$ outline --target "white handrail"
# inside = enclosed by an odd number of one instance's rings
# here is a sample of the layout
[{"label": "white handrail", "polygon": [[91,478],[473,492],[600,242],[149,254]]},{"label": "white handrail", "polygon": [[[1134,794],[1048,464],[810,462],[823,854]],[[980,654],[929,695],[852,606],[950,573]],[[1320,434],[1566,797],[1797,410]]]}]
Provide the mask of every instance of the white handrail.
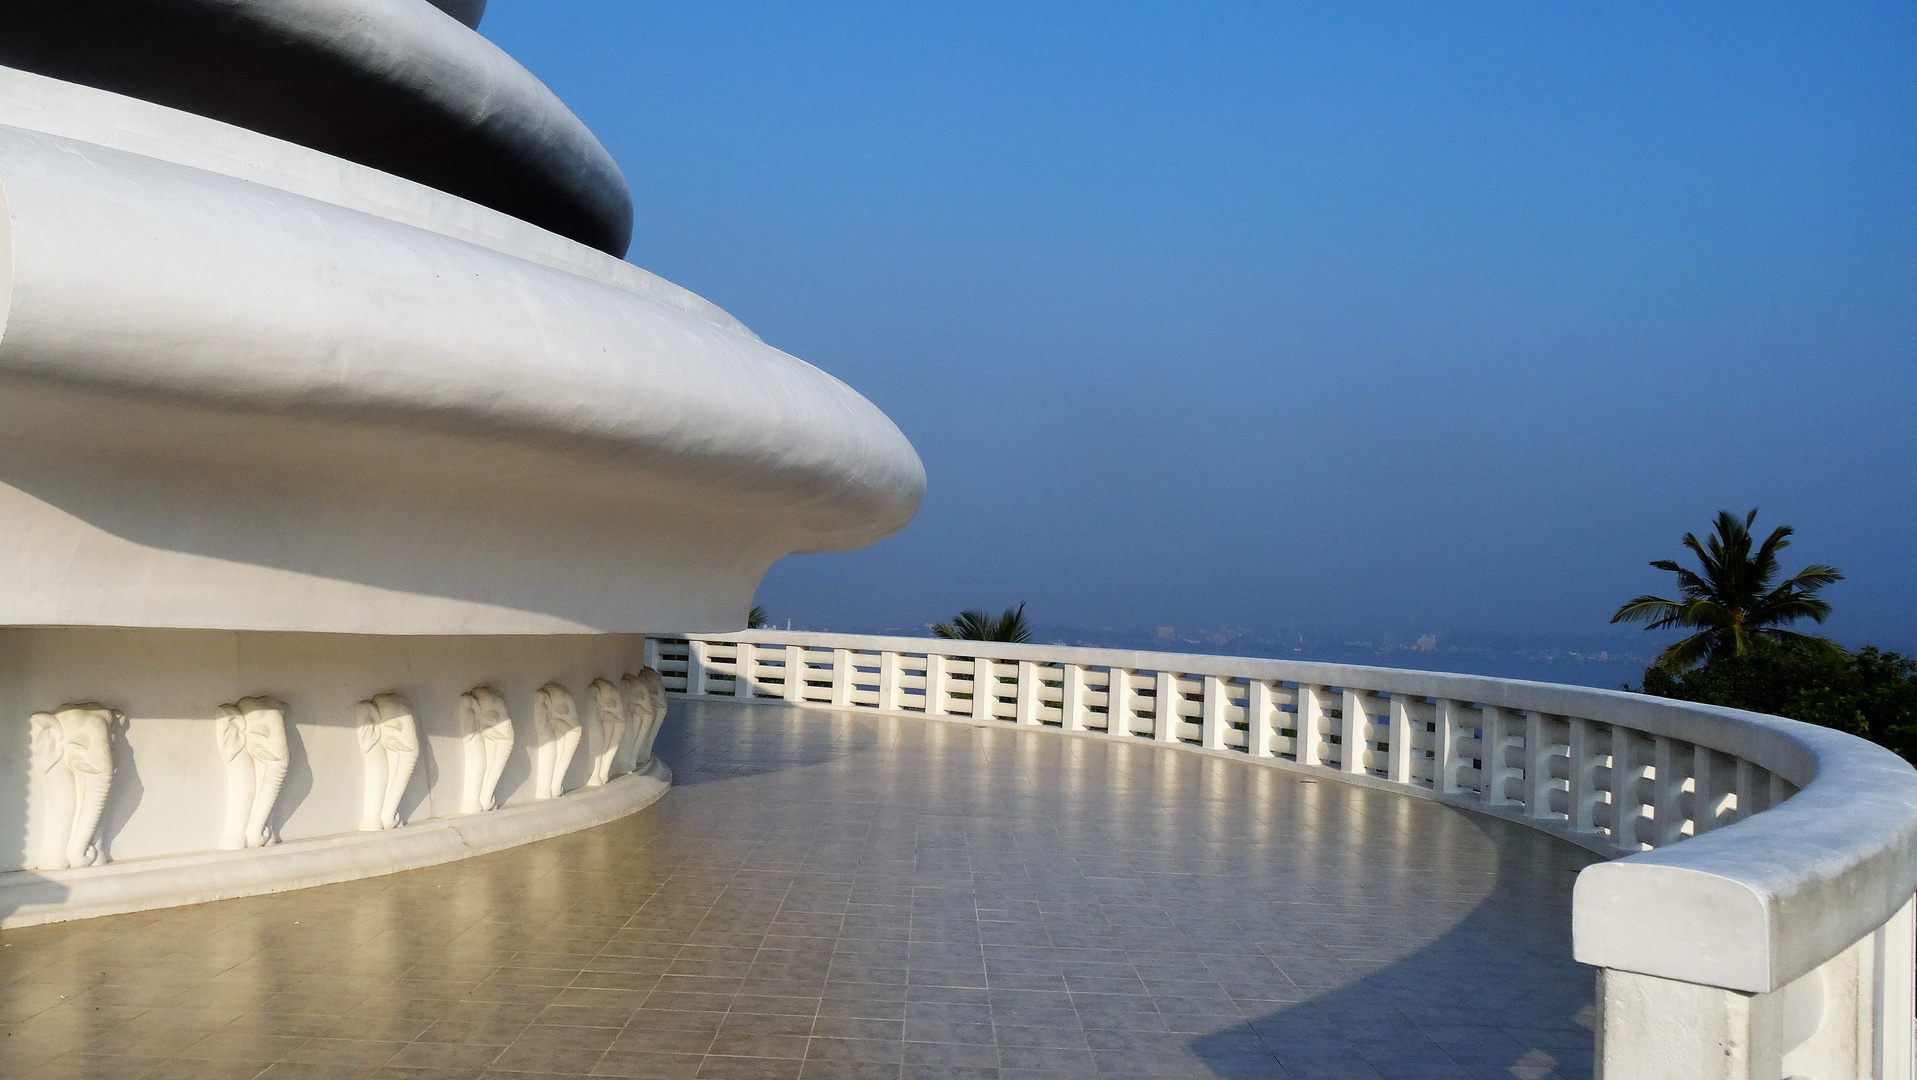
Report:
[{"label": "white handrail", "polygon": [[[1605,1076],[1779,1076],[1912,1077],[1912,896],[1917,890],[1917,771],[1883,748],[1833,730],[1774,717],[1617,691],[1462,675],[1257,658],[796,632],[753,632],[648,641],[648,657],[674,693],[1056,728],[1083,737],[1148,738],[1162,745],[1336,776],[1527,823],[1613,858],[1585,869],[1575,886],[1573,932],[1576,959],[1600,969]],[[1689,1024],[1704,1046],[1726,1024],[1745,1033],[1743,1055],[1673,1059],[1669,1025],[1698,1010],[1706,1018]]]}]

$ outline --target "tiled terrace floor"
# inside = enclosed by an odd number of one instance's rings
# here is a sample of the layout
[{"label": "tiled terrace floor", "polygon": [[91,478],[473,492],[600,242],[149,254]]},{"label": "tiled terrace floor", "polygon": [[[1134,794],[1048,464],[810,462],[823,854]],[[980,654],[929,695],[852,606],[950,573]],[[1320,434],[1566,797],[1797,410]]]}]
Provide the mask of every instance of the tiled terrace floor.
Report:
[{"label": "tiled terrace floor", "polygon": [[0,1075],[39,1077],[295,1078],[580,1076],[759,1078],[1027,1078],[1071,1076],[1425,1078],[1588,1077],[1591,976],[1569,958],[1569,892],[1585,853],[1523,828],[1390,794],[1180,752],[960,724],[677,701],[661,747],[681,785],[654,808],[603,828],[438,868],[275,896],[0,933]]}]

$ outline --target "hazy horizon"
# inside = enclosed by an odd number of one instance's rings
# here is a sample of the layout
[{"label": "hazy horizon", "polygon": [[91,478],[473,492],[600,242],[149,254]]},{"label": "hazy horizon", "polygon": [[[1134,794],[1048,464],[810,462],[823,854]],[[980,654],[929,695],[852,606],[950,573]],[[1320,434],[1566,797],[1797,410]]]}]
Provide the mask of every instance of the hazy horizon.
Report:
[{"label": "hazy horizon", "polygon": [[1917,257],[1917,9],[1891,5],[1584,8],[1540,5],[1190,4],[727,5],[495,0],[482,29],[544,80],[602,137],[634,187],[638,218],[630,260],[713,299],[771,342],[842,378],[886,411],[920,450],[930,478],[925,509],[900,535],[860,552],[789,557],[771,570],[758,596],[778,620],[839,629],[911,628],[967,608],[1026,603],[1040,627],[1154,634],[1159,625],[1350,643],[1435,634],[1443,661],[1452,642],[1506,641],[1515,654],[1575,646],[1648,656],[1670,638],[1605,625],[1620,602],[1675,585],[1649,566],[1725,508],[1798,529],[1785,566],[1834,562],[1849,578],[1826,592],[1837,612],[1822,631],[1847,644],[1917,650],[1917,587],[1910,569],[1917,477]]}]

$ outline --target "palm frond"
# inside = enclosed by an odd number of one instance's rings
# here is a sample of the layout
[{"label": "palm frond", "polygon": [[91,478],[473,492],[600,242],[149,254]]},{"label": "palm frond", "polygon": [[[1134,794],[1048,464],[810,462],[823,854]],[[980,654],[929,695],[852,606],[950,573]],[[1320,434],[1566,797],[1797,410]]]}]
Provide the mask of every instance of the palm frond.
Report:
[{"label": "palm frond", "polygon": [[1738,622],[1736,613],[1719,602],[1709,599],[1697,599],[1686,605],[1682,625],[1721,628],[1734,625]]},{"label": "palm frond", "polygon": [[1672,671],[1680,671],[1694,666],[1704,660],[1710,653],[1716,635],[1714,631],[1704,631],[1684,638],[1666,647],[1654,661],[1654,665]]},{"label": "palm frond", "polygon": [[1694,598],[1710,595],[1714,592],[1713,585],[1694,572],[1670,560],[1656,560],[1650,564],[1655,568],[1668,571],[1677,575],[1680,592],[1688,598]]},{"label": "palm frond", "polygon": [[1832,566],[1819,564],[1807,567],[1780,585],[1779,589],[1791,589],[1809,593],[1844,579],[1844,575]]},{"label": "palm frond", "polygon": [[1821,624],[1832,611],[1830,603],[1818,598],[1797,594],[1779,596],[1775,593],[1756,604],[1746,618],[1746,623],[1755,629],[1763,629],[1805,618]]},{"label": "palm frond", "polygon": [[1784,525],[1776,528],[1763,543],[1753,560],[1758,562],[1775,561],[1775,555],[1791,545],[1789,539],[1794,533],[1792,526]]},{"label": "palm frond", "polygon": [[1674,624],[1686,607],[1685,603],[1651,595],[1642,595],[1622,605],[1609,621],[1613,624],[1624,622],[1651,622],[1653,629]]},{"label": "palm frond", "polygon": [[999,618],[994,628],[996,634],[991,640],[1015,643],[1029,642],[1030,634],[1023,615],[1025,603],[1021,603],[1016,609],[1007,609]]},{"label": "palm frond", "polygon": [[1792,645],[1820,650],[1831,649],[1842,651],[1842,647],[1827,638],[1774,628],[1768,628],[1757,631],[1765,641],[1779,645]]},{"label": "palm frond", "polygon": [[996,618],[978,610],[962,610],[952,622],[934,624],[931,629],[934,636],[942,639],[1022,643],[1029,640],[1029,630],[1022,615],[1025,606],[1022,602],[1016,609],[1007,609]]}]

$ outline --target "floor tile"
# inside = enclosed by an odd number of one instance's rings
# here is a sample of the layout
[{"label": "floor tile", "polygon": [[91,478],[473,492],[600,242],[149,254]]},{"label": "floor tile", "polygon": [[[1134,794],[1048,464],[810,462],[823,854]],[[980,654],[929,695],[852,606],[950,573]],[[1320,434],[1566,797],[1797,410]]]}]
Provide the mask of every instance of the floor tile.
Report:
[{"label": "floor tile", "polygon": [[1013,728],[676,699],[657,749],[675,772],[675,790],[648,810],[595,829],[423,871],[261,897],[0,934],[0,1075],[38,1078],[469,1080],[592,1075],[650,1080],[1020,1080],[1080,1076],[1451,1080],[1483,1076],[1589,1080],[1592,977],[1568,957],[1570,881],[1592,856],[1534,831],[1431,803],[1209,757]]}]

